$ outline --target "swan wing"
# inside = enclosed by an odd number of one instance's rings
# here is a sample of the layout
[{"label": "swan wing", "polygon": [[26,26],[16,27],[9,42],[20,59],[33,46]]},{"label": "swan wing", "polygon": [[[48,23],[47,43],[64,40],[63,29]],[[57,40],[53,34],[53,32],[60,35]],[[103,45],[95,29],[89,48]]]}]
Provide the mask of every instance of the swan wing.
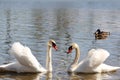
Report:
[{"label": "swan wing", "polygon": [[17,60],[20,64],[28,67],[35,68],[39,69],[41,66],[35,57],[32,53],[29,47],[25,46],[24,46],[18,42],[17,42],[13,43],[13,44],[9,52],[14,55]]},{"label": "swan wing", "polygon": [[89,49],[88,56],[89,57],[91,57],[92,56],[94,51],[95,51],[95,49],[91,49],[90,51]]},{"label": "swan wing", "polygon": [[87,59],[89,67],[94,68],[98,66],[104,62],[108,57],[110,55],[109,52],[103,49],[93,49],[89,51],[88,54],[88,59],[87,57],[88,61]]}]

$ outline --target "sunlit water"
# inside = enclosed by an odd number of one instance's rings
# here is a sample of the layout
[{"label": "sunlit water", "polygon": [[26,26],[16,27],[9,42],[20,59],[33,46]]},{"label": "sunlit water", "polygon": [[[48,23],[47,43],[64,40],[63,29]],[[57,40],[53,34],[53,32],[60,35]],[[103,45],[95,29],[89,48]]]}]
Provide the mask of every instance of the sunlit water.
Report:
[{"label": "sunlit water", "polygon": [[[98,9],[96,8],[89,8],[89,6],[88,6],[84,8],[67,8],[42,8],[38,7],[32,8],[33,7],[24,8],[20,8],[20,6],[7,5],[7,7],[5,7],[4,2],[0,8],[0,43],[1,47],[0,48],[0,64],[7,63],[14,61],[15,61],[15,59],[12,55],[8,54],[8,51],[12,43],[18,41],[27,46],[31,48],[32,52],[41,64],[45,67],[46,59],[46,44],[49,39],[54,39],[56,42],[58,46],[59,50],[57,51],[53,50],[53,56],[52,54],[53,62],[53,73],[44,75],[42,74],[19,74],[9,73],[5,74],[1,73],[0,76],[0,80],[53,80],[116,80],[120,79],[120,69],[116,72],[112,73],[100,74],[69,74],[66,72],[67,68],[73,60],[75,54],[74,50],[73,53],[68,55],[65,53],[71,42],[75,42],[80,46],[81,52],[80,60],[81,60],[87,56],[87,52],[92,48],[103,48],[109,51],[111,53],[110,54],[109,58],[104,62],[110,65],[116,66],[120,66],[120,10],[118,9],[108,9],[110,8],[104,9],[104,7]],[[95,40],[93,32],[94,33],[98,28],[102,29],[102,30],[110,32],[110,36],[107,37],[107,39],[99,40]]]}]

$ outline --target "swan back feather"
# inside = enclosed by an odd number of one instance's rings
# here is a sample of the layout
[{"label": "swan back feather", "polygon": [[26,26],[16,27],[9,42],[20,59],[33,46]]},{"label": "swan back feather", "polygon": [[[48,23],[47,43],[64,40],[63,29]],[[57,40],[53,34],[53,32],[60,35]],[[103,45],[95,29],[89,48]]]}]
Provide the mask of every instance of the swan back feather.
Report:
[{"label": "swan back feather", "polygon": [[88,60],[89,58],[89,66],[94,68],[97,67],[105,61],[109,56],[110,55],[109,52],[103,49],[91,49],[88,53],[88,58],[89,56]]},{"label": "swan back feather", "polygon": [[32,53],[29,47],[25,46],[24,46],[18,42],[17,42],[13,43],[13,44],[9,52],[11,53],[9,54],[13,54],[19,63],[22,65],[33,68],[37,70],[39,70],[41,66],[35,57]]}]

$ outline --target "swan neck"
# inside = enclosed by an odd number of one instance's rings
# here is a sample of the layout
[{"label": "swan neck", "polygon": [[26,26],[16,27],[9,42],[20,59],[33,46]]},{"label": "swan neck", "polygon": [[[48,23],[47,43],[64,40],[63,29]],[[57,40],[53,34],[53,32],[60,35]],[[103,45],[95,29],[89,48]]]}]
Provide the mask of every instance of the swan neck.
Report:
[{"label": "swan neck", "polygon": [[80,50],[78,46],[75,48],[75,50],[76,52],[74,61],[73,61],[72,65],[73,67],[77,65],[80,57]]},{"label": "swan neck", "polygon": [[46,68],[48,72],[51,72],[52,70],[52,47],[48,45],[47,48],[47,53],[46,64]]}]

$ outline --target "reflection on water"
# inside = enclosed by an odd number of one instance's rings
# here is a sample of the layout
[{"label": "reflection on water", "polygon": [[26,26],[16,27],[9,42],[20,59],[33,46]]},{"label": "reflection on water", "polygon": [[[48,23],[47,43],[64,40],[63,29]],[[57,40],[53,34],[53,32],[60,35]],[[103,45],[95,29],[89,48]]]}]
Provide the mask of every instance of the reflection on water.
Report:
[{"label": "reflection on water", "polygon": [[101,80],[102,79],[101,76],[103,74],[88,74],[84,75],[86,74],[81,74],[77,75],[73,73],[70,75],[70,80],[80,80],[78,79],[85,80]]},{"label": "reflection on water", "polygon": [[[64,75],[64,77],[60,77],[60,75],[58,74],[59,77],[56,77],[55,80],[57,79],[60,80],[119,80],[119,78],[115,76],[120,74],[118,72],[116,75],[116,72],[111,72],[113,73],[109,73],[105,74],[107,73],[98,74],[100,73],[96,74],[89,74],[75,73],[68,73],[67,79]],[[19,74],[13,73],[0,73],[0,78],[4,80],[10,80],[8,79],[15,80],[53,80],[52,77],[52,73],[46,73],[48,74],[40,73],[17,73]]]},{"label": "reflection on water", "polygon": [[47,73],[45,76],[43,73],[39,73],[33,74],[35,73],[31,74],[33,73],[30,74],[30,73],[25,74],[27,73],[18,73],[20,74],[12,73],[0,73],[0,78],[5,79],[9,79],[22,80],[41,80],[42,76],[43,77],[47,78],[44,80],[52,80],[52,73]]},{"label": "reflection on water", "polygon": [[[53,56],[52,54],[53,60],[53,69],[52,78],[47,76],[49,75],[48,74],[44,75],[38,74],[22,74],[1,74],[0,76],[1,80],[7,79],[34,80],[57,80],[55,79],[67,80],[71,79],[72,80],[77,80],[81,79],[90,80],[89,77],[93,80],[105,79],[107,80],[116,78],[120,78],[120,72],[113,73],[109,74],[110,73],[104,74],[96,74],[86,75],[82,74],[76,75],[68,75],[66,71],[67,68],[73,60],[74,58],[74,54],[67,55],[66,53],[65,53],[68,47],[71,42],[77,42],[80,47],[81,51],[81,55],[80,60],[81,60],[86,56],[89,49],[94,48],[103,48],[109,51],[111,55],[105,62],[106,63],[115,66],[120,66],[120,53],[119,55],[120,49],[120,25],[120,16],[118,16],[120,12],[119,10],[109,9],[111,10],[103,9],[91,9],[85,8],[87,9],[71,8],[47,9],[38,9],[40,8],[34,9],[35,8],[23,9],[4,8],[0,10],[1,15],[0,16],[0,46],[1,44],[0,53],[0,64],[2,64],[10,61],[10,62],[14,61],[14,57],[8,54],[8,50],[13,42],[18,41],[30,47],[33,53],[40,63],[41,65],[45,66],[46,58],[46,43],[50,38],[54,39],[57,43],[59,49],[57,52],[53,51]],[[110,36],[103,40],[95,40],[94,35],[93,33],[99,28],[106,31],[111,32]]]},{"label": "reflection on water", "polygon": [[119,80],[120,78],[114,75],[118,75],[120,73],[118,72],[113,72],[109,73],[105,74],[107,73],[98,74],[100,73],[94,74],[89,74],[75,73],[69,73],[69,80]]},{"label": "reflection on water", "polygon": [[[101,74],[97,73],[99,74],[76,74],[72,73],[71,75],[70,73],[70,80],[105,80],[103,79],[107,80],[106,79],[112,80],[111,75],[110,77],[110,73],[108,74],[103,73]],[[117,78],[112,78],[115,79],[119,79]]]}]

